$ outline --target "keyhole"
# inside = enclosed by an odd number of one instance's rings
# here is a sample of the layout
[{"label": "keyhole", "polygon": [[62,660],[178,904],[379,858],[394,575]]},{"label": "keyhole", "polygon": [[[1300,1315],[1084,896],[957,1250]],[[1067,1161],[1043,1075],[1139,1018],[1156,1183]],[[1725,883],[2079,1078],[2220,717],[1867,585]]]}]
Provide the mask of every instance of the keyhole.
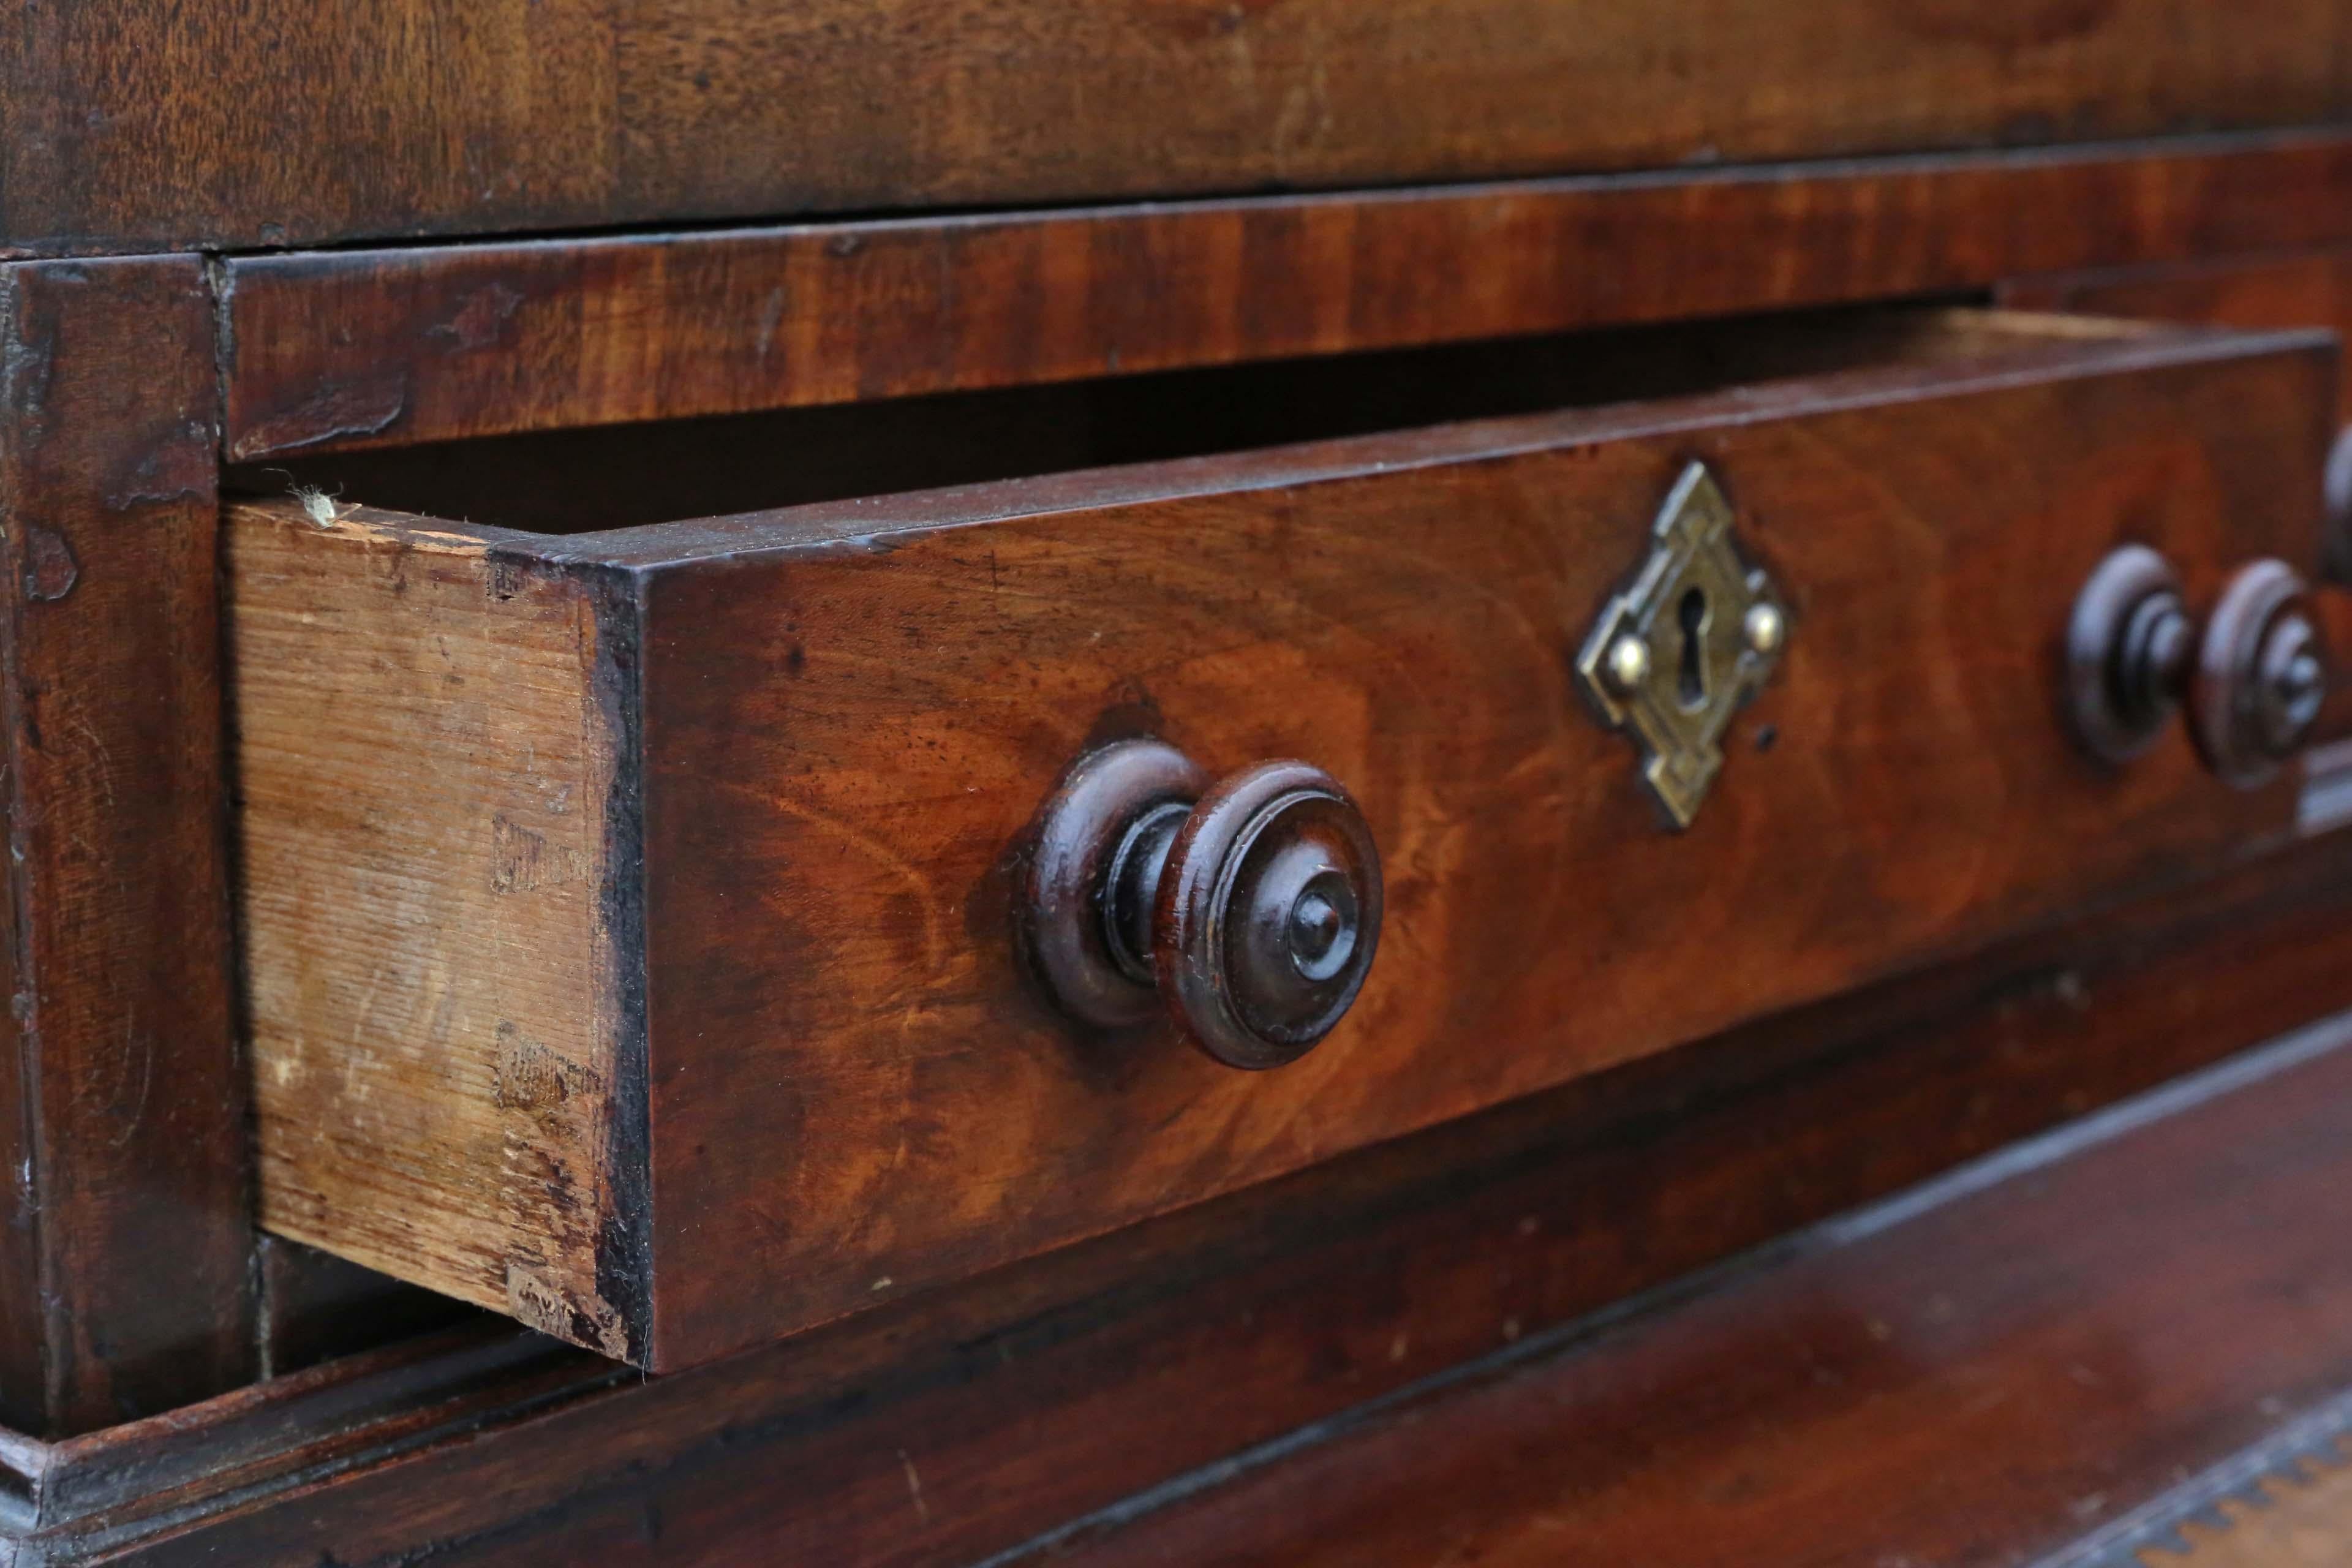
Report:
[{"label": "keyhole", "polygon": [[1679,679],[1681,703],[1685,710],[1697,709],[1707,699],[1703,662],[1704,637],[1710,613],[1704,590],[1692,586],[1682,597],[1678,605],[1678,618],[1683,635]]}]

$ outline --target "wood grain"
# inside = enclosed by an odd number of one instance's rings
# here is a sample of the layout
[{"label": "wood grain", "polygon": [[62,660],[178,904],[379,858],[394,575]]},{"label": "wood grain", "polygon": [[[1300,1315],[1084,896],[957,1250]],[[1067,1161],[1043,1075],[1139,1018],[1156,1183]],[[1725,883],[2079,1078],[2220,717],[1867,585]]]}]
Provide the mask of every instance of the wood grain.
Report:
[{"label": "wood grain", "polygon": [[817,0],[788,7],[691,0],[617,8],[583,0],[304,0],[259,17],[228,0],[199,0],[162,14],[131,0],[28,11],[11,50],[0,240],[20,249],[215,248],[833,211],[1247,191],[1841,155],[2329,122],[2352,108],[2352,33],[2334,0],[2283,0],[2226,16],[2194,0],[2048,0],[1990,9],[1940,0],[1664,0],[1641,8],[1564,11],[1541,0],[1302,0],[1235,7],[1220,0]]},{"label": "wood grain", "polygon": [[[2233,794],[2202,773],[2181,739],[2116,775],[2084,761],[2054,716],[2054,643],[2079,581],[2124,536],[2167,547],[2199,590],[2247,554],[2313,554],[2331,363],[2322,340],[2141,332],[1963,316],[1912,344],[1911,363],[1723,395],[555,541],[474,529],[468,559],[634,582],[603,600],[597,637],[625,623],[643,639],[642,737],[618,758],[644,795],[646,1034],[609,1047],[647,1075],[650,1320],[625,1336],[656,1366],[681,1366],[1210,1196],[1959,951],[2093,899],[2214,870],[2291,826],[2294,788]],[[1083,1038],[1031,993],[1008,930],[1012,863],[1030,816],[1090,738],[1159,732],[1216,768],[1290,753],[1325,764],[1364,803],[1389,871],[1389,934],[1356,1014],[1307,1061],[1272,1076],[1220,1069],[1154,1036]],[[1798,628],[1785,675],[1740,726],[1717,796],[1686,836],[1658,828],[1624,742],[1589,721],[1567,674],[1594,608],[1641,560],[1654,508],[1695,456],[1730,487],[1747,541],[1790,595]],[[252,901],[258,997],[301,994],[299,1014],[263,1002],[256,1049],[266,1085],[289,1037],[335,1054],[400,1049],[360,1003],[380,949],[416,941],[385,921],[355,943]],[[272,665],[308,668],[301,617],[341,594],[340,559],[403,525],[365,517],[323,531],[289,502],[235,513],[236,595],[289,630]],[[264,1102],[265,1182],[325,1194],[311,1152],[352,1112],[323,1057],[293,1095]],[[315,787],[307,750],[334,756],[334,794],[404,766],[362,693],[333,747],[303,731],[240,740],[240,761]],[[483,1099],[498,1048],[488,1010],[436,1037],[450,1095]],[[399,866],[418,852],[363,819],[324,822],[303,863]],[[385,599],[383,666],[425,668],[428,625]],[[317,575],[247,584],[238,561],[305,550]],[[341,1251],[345,1207],[312,1202],[297,1234]],[[580,984],[628,984],[575,945],[562,960]],[[484,1182],[488,1142],[435,1151]],[[483,946],[461,913],[434,940],[457,953]],[[365,1238],[365,1261],[398,1273],[419,1266]],[[385,694],[394,716],[422,702],[414,684]],[[602,1279],[575,1235],[572,1278]],[[467,759],[489,790],[498,758]]]},{"label": "wood grain", "polygon": [[[2342,333],[2352,329],[2352,247],[2327,247],[2099,268],[2082,271],[2009,279],[2000,289],[2001,300],[2019,309],[2081,311],[2096,315],[2208,323],[2252,328],[2321,327]],[[2345,412],[2352,413],[2352,360],[2345,361],[2340,403]]]},{"label": "wood grain", "polygon": [[240,800],[240,886],[265,1226],[619,1356],[630,1349],[621,1310],[600,1295],[600,1272],[641,1221],[622,1197],[635,1172],[614,1166],[631,1107],[615,1061],[624,1030],[614,973],[609,808],[620,738],[602,701],[597,610],[575,581],[494,564],[478,542],[425,529],[381,525],[368,514],[317,500],[279,526],[231,526],[227,555]]},{"label": "wood grain", "polygon": [[[2210,258],[2200,261],[2103,269],[2011,280],[2000,291],[2004,299],[2023,308],[2077,310],[2105,315],[2258,327],[2317,326],[2352,336],[2352,247],[2317,250]],[[2331,525],[2326,565],[2338,584],[2352,585],[2352,423],[2347,423],[2331,457],[2326,478]],[[2347,357],[2338,396],[2338,417],[2352,422],[2352,357]],[[2352,712],[2328,714],[2322,728],[2337,735],[2352,731]]]},{"label": "wood grain", "polygon": [[1108,209],[929,217],[539,243],[230,258],[224,269],[226,446],[232,459],[804,405],[1983,288],[2009,276],[2352,240],[2352,142],[2337,132],[2036,153],[1988,154]]},{"label": "wood grain", "polygon": [[[26,1500],[0,1528],[25,1563],[541,1563],[822,1560],[889,1568],[975,1562],[1170,1478],[1489,1352],[1526,1344],[1568,1320],[2352,1003],[2342,947],[2352,916],[2352,836],[2335,833],[2190,889],[2064,922],[1953,966],[1856,993],[882,1311],[784,1345],[648,1384],[590,1357],[508,1361],[471,1339],[361,1358],[68,1445],[0,1445],[0,1489]],[[1914,1375],[2016,1380],[2017,1442],[1985,1447],[1942,1418],[1921,1419],[1905,1453],[1939,1486],[1864,1489],[1825,1510],[1802,1465],[1774,1473],[1790,1505],[1857,1551],[1947,1521],[2029,1549],[2082,1527],[2080,1452],[2103,1455],[2102,1501],[2114,1513],[2231,1450],[2273,1419],[2262,1399],[2326,1384],[2347,1348],[2333,1335],[2250,1335],[2227,1300],[2179,1364],[2203,1395],[2161,1405],[2045,1404],[1996,1343],[1969,1360],[1949,1341],[1855,1368],[1857,1401]],[[2316,1296],[2264,1290],[2310,1246],[2333,1259],[2332,1210],[2302,1200],[2331,1178],[2284,1142],[2262,1223],[2221,1229],[2176,1226],[2174,1191],[2216,1193],[2172,1147],[2143,1161],[2134,1204],[2084,1210],[2084,1234],[2044,1253],[2000,1244],[2014,1232],[1986,1206],[1972,1207],[1949,1279],[2042,1277],[2082,1238],[2246,1289],[2253,1310]],[[2018,1299],[2052,1331],[2168,1310],[2144,1273],[2066,1264],[2065,1287]],[[1698,1360],[1690,1384],[1656,1387],[1648,1411],[1712,1410],[1721,1361]],[[1794,1377],[1748,1410],[1761,1444],[1817,1389]],[[1907,1228],[1839,1231],[1857,1278]],[[1807,1371],[1802,1346],[1756,1337],[1765,1367]],[[2272,1248],[2273,1265],[2232,1273],[2222,1261],[2246,1245]],[[1601,1487],[1586,1506],[1603,1516],[1629,1492]],[[1822,1474],[1856,1458],[1824,1446]],[[2047,1170],[2007,1189],[2047,1193]]]},{"label": "wood grain", "polygon": [[0,743],[5,746],[5,931],[12,1005],[0,1029],[0,1151],[9,1176],[0,1273],[0,1416],[34,1433],[81,1432],[202,1397],[243,1381],[253,1370],[247,1096],[233,1031],[215,554],[216,407],[211,302],[199,258],[180,258],[0,268]]},{"label": "wood grain", "polygon": [[[1664,1316],[1373,1414],[1325,1443],[1174,1506],[1013,1561],[1100,1568],[1180,1563],[1202,1568],[1403,1568],[1442,1562],[1525,1568],[1638,1562],[1671,1568],[1744,1561],[1816,1564],[1904,1560],[1968,1568],[2037,1561],[2162,1482],[2220,1457],[2186,1437],[2206,1410],[2235,1402],[2240,1442],[2336,1394],[2352,1378],[2352,1268],[2309,1227],[2332,1184],[2352,1174],[2352,1063],[2341,1049],[2188,1116],[2137,1131],[2040,1177],[1962,1199],[1918,1220]],[[2182,1560],[2149,1552],[2147,1568],[2324,1560],[2209,1552]]]},{"label": "wood grain", "polygon": [[[835,509],[628,536],[647,553],[644,641],[656,1365],[679,1365],[1286,1171],[1859,984],[2138,884],[2209,871],[2286,826],[2293,795],[2220,790],[2179,741],[2116,774],[2085,763],[2053,711],[2054,644],[2078,584],[2121,538],[2158,543],[2203,595],[2224,563],[2267,552],[2312,559],[2333,365],[2323,352],[2239,358],[2222,343],[2070,338],[2021,357],[1870,373],[1636,410],[1573,414]],[[1010,857],[1067,761],[1108,734],[1160,734],[1213,771],[1297,755],[1339,777],[1370,820],[1389,884],[1381,956],[1350,1016],[1307,1059],[1273,1075],[1234,1074],[1159,1037],[1084,1038],[1033,997],[1007,927]],[[1654,509],[1692,458],[1706,460],[1736,500],[1744,538],[1790,598],[1795,627],[1784,672],[1734,730],[1717,792],[1688,834],[1661,831],[1625,742],[1591,722],[1568,673],[1597,606],[1640,563]]]}]

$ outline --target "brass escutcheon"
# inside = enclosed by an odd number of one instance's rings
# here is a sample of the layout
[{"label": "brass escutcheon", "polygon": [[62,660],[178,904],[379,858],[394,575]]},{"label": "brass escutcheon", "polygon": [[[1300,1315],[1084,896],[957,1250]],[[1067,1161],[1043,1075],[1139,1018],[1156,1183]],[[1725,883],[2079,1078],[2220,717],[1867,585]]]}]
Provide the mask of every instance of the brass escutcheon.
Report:
[{"label": "brass escutcheon", "polygon": [[1731,538],[1731,505],[1706,467],[1694,461],[1679,477],[1653,525],[1651,552],[1630,587],[1609,601],[1581,647],[1576,666],[1580,686],[1610,727],[1628,731],[1641,753],[1643,779],[1675,828],[1688,827],[1724,763],[1721,741],[1734,715],[1769,679],[1785,647],[1790,624],[1785,605],[1766,573],[1744,562]]}]

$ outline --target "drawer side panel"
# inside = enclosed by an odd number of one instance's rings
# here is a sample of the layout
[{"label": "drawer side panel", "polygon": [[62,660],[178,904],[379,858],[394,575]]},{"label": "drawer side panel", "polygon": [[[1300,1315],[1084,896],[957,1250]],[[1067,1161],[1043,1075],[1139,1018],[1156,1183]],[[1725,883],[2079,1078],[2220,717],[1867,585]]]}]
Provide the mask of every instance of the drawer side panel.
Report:
[{"label": "drawer side panel", "polygon": [[631,1323],[599,1287],[599,1249],[630,1224],[611,1173],[610,1146],[630,1075],[616,1064],[621,1002],[610,929],[616,874],[607,858],[616,755],[614,704],[599,699],[597,601],[576,577],[495,559],[479,541],[312,500],[325,522],[293,503],[232,507],[227,526],[244,955],[257,1097],[264,1224],[272,1230],[620,1356],[630,1352]]}]

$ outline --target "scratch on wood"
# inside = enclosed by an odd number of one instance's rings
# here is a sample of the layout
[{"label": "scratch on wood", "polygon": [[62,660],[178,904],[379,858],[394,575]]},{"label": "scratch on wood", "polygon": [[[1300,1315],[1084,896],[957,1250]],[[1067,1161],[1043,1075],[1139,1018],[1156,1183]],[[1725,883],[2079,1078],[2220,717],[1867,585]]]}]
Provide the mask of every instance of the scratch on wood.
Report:
[{"label": "scratch on wood", "polygon": [[547,849],[545,836],[499,813],[492,820],[493,851],[491,864],[491,887],[493,891],[506,895],[540,887]]},{"label": "scratch on wood", "polygon": [[19,299],[13,286],[0,299],[0,379],[17,437],[28,445],[40,441],[48,432],[47,407],[55,374],[57,345],[53,331],[26,334]]},{"label": "scratch on wood", "polygon": [[911,1500],[919,1525],[929,1525],[929,1512],[924,1498],[919,1475],[907,1450],[899,1449],[898,1455],[904,1470]]},{"label": "scratch on wood", "polygon": [[933,884],[921,867],[890,847],[881,837],[782,794],[748,783],[724,782],[721,788],[750,795],[808,826],[869,862],[883,876],[905,887],[921,921],[921,940],[926,973],[937,973],[947,962],[947,948]]},{"label": "scratch on wood", "polygon": [[[122,1116],[121,1128],[110,1141],[112,1149],[127,1148],[142,1126],[152,1089],[156,1054],[154,1038],[136,1029],[135,1018],[126,1018],[123,1046],[127,1059],[137,1064],[137,1090],[129,1098],[128,1113]],[[122,1109],[119,1100],[116,1110]]]},{"label": "scratch on wood", "polygon": [[[526,892],[543,887],[558,887],[575,883],[590,874],[590,868],[581,851],[567,846],[550,847],[545,835],[517,821],[502,812],[492,816],[491,890],[501,895]],[[568,786],[549,808],[560,816],[568,805]]]},{"label": "scratch on wood", "polygon": [[98,792],[105,806],[110,810],[117,805],[112,756],[102,737],[77,706],[69,714],[64,728],[85,742],[85,758]]},{"label": "scratch on wood", "polygon": [[765,297],[758,320],[755,340],[758,345],[756,355],[757,361],[764,367],[774,346],[775,335],[781,321],[785,303],[785,289],[780,286],[771,289]]}]

